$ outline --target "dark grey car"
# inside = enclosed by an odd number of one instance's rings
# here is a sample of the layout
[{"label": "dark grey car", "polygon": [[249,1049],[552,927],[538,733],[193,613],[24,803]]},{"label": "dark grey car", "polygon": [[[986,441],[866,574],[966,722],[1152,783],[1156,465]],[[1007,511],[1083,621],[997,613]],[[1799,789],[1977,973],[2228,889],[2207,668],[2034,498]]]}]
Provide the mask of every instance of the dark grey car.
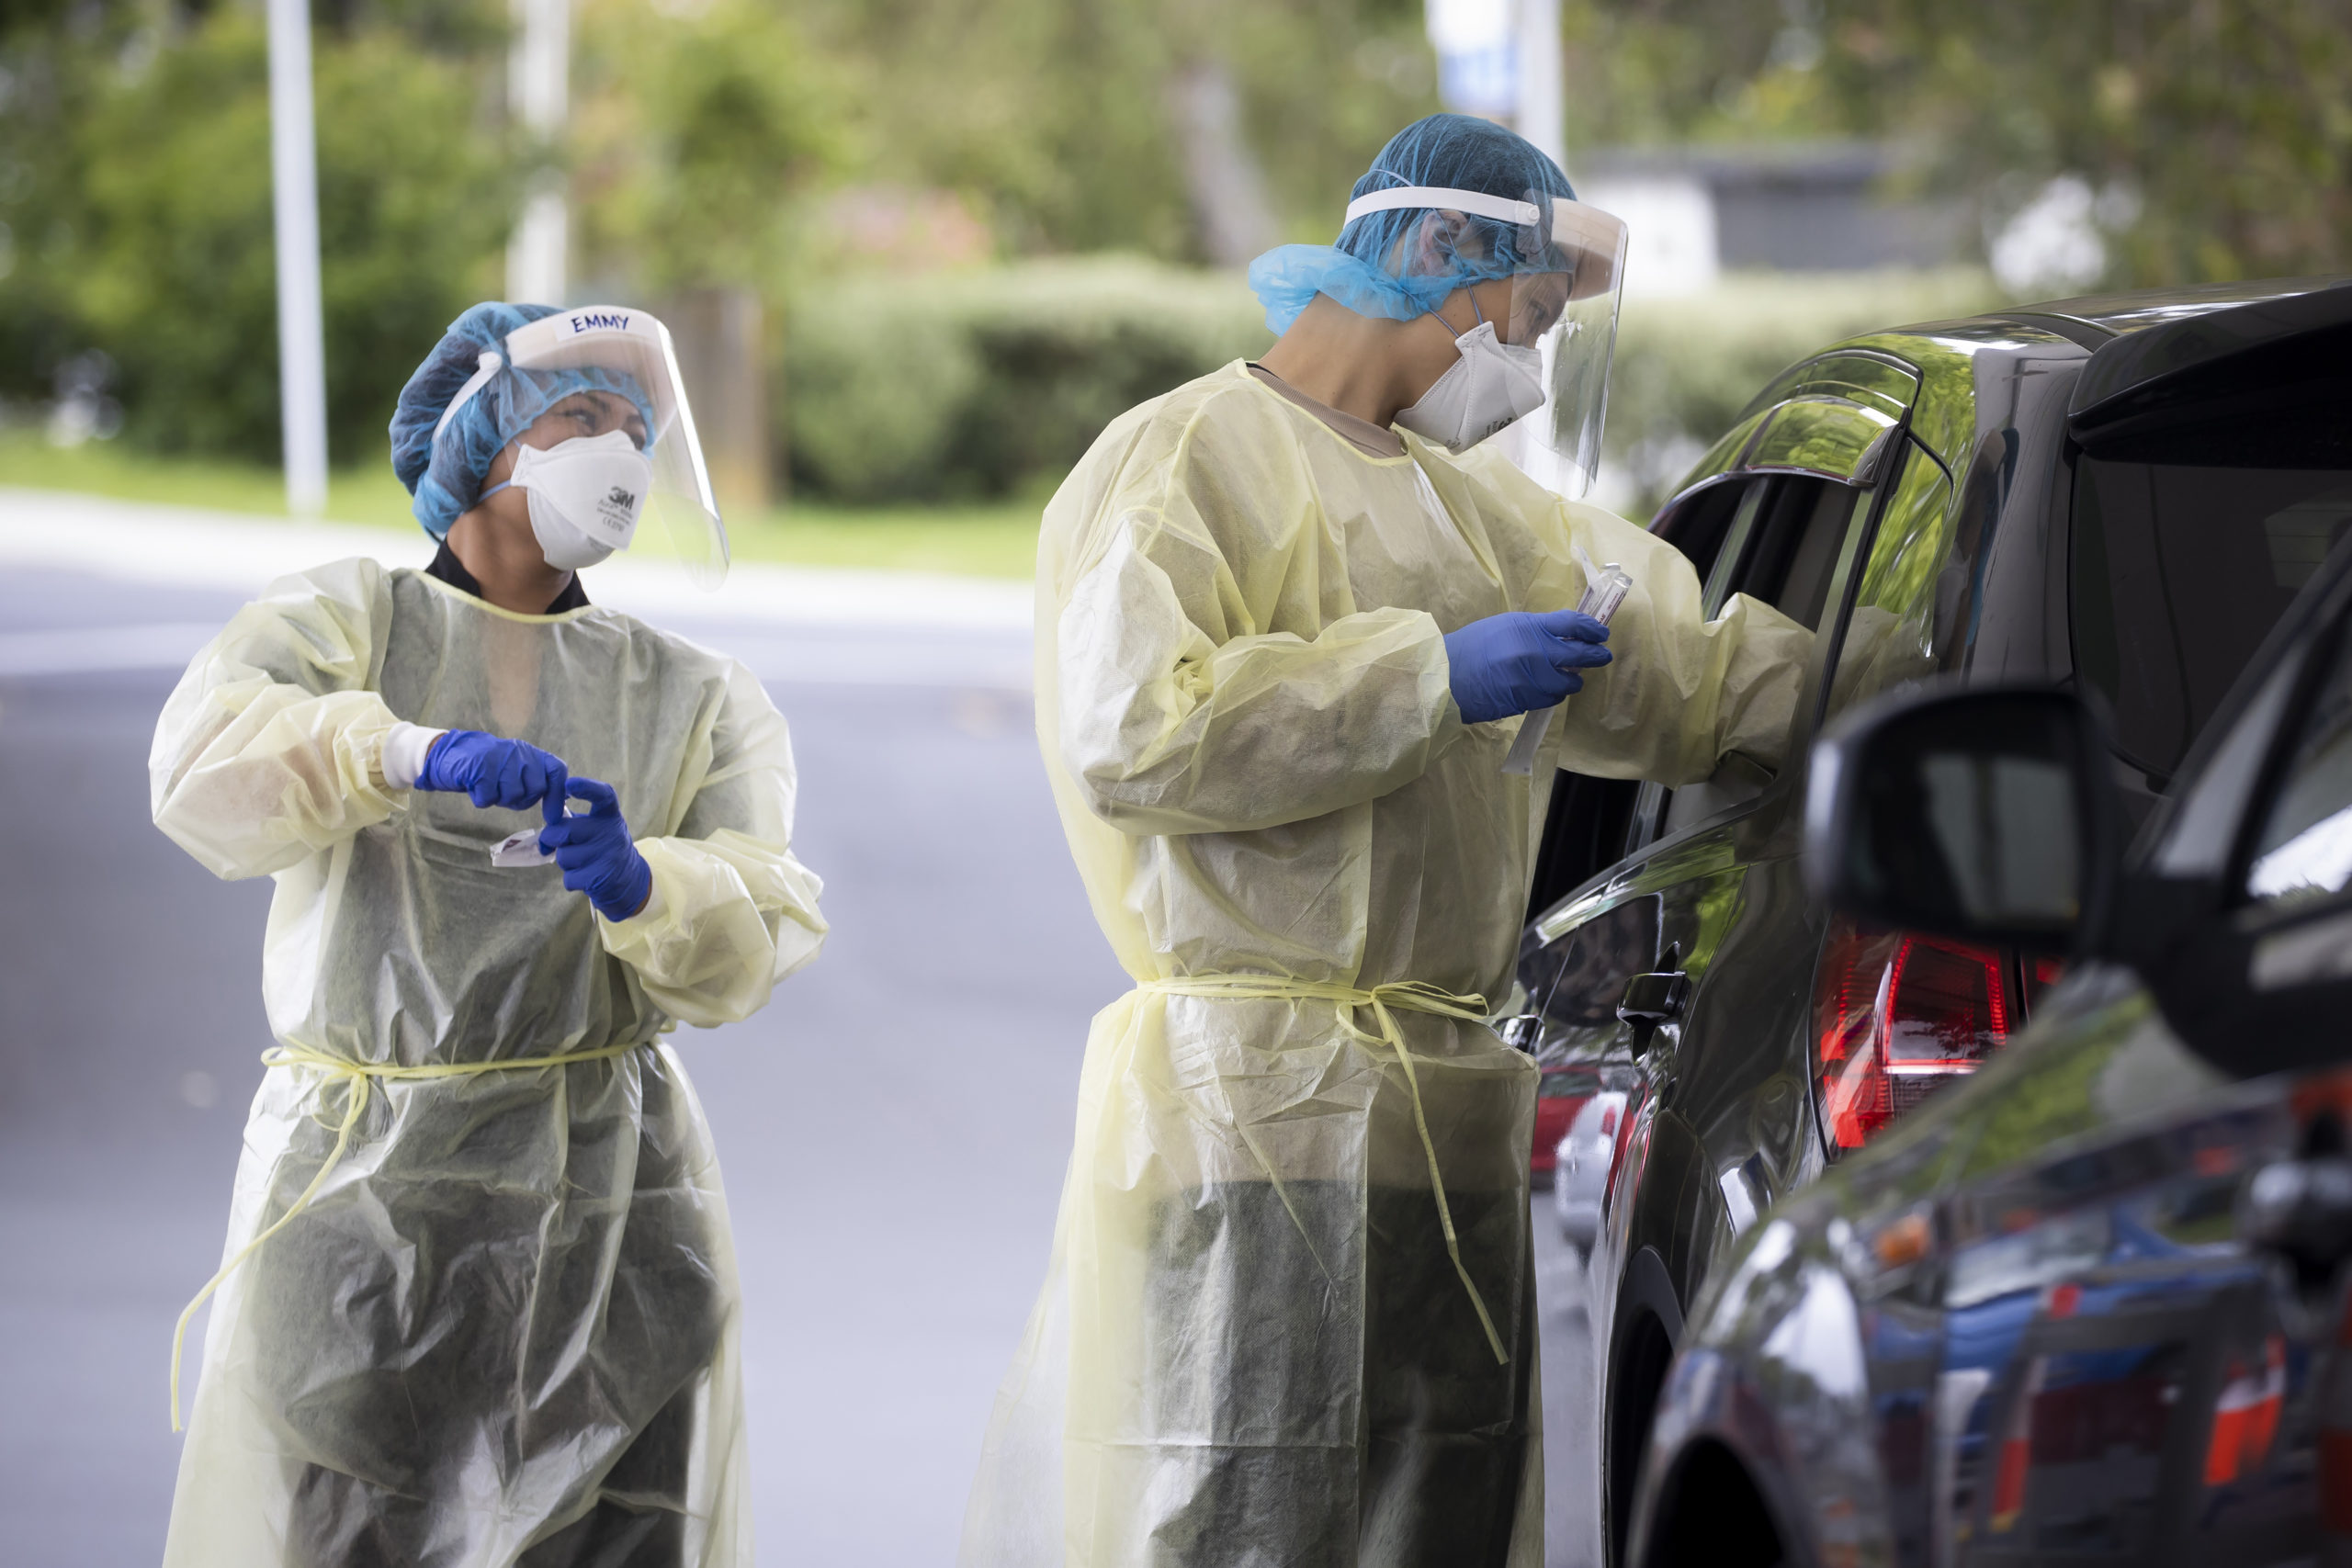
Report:
[{"label": "dark grey car", "polygon": [[1652,524],[1698,563],[1711,608],[1745,591],[1819,633],[1786,767],[1775,775],[1737,756],[1705,784],[1675,791],[1563,773],[1555,787],[1519,966],[1523,998],[1509,1033],[1545,1064],[1595,1064],[1629,1087],[1589,1269],[1601,1425],[1602,1507],[1612,1562],[1666,1373],[1699,1289],[1759,1213],[1973,1071],[2031,1018],[2057,968],[2010,945],[1861,925],[1820,911],[1804,894],[1798,856],[1807,743],[1836,716],[1879,694],[1932,676],[2092,690],[2115,713],[2114,780],[2128,821],[2146,818],[2195,739],[2352,512],[2352,292],[2330,278],[2077,300],[1871,335],[1832,347],[1776,378]]},{"label": "dark grey car", "polygon": [[2352,542],[2345,542],[2243,678],[2128,865],[2117,867],[2121,813],[2107,727],[2077,698],[2043,690],[1906,693],[1858,714],[1816,753],[1805,860],[1831,905],[1874,922],[2082,955],[2026,1035],[1986,1071],[1769,1218],[1702,1297],[1662,1402],[1631,1536],[1643,1568],[1786,1563],[2276,1565],[2352,1562],[2352,1332],[2343,1268],[2352,1247]]}]

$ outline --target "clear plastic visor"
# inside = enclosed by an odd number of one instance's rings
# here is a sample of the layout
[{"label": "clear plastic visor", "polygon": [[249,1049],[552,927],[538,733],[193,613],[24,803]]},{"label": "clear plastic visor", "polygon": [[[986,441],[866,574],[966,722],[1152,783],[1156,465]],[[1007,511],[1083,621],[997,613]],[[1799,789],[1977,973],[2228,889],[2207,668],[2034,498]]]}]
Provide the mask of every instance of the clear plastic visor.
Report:
[{"label": "clear plastic visor", "polygon": [[[1391,266],[1400,275],[1510,266],[1507,275],[1465,284],[1439,308],[1440,318],[1458,334],[1474,330],[1481,318],[1492,323],[1501,343],[1541,352],[1545,402],[1514,427],[1529,429],[1558,459],[1566,493],[1579,496],[1589,489],[1599,463],[1623,271],[1627,231],[1621,220],[1589,205],[1536,192],[1516,202],[1473,193],[1413,187],[1378,194],[1351,205],[1351,213],[1419,202],[1433,204],[1430,219],[1404,235]],[[1478,231],[1464,216],[1513,223],[1510,262],[1499,265],[1476,249]],[[1463,202],[1459,209],[1438,205],[1449,197]]]},{"label": "clear plastic visor", "polygon": [[1579,497],[1589,488],[1600,462],[1609,383],[1622,291],[1627,232],[1623,221],[1597,209],[1570,200],[1555,199],[1550,205],[1546,254],[1562,270],[1522,278],[1532,293],[1546,279],[1543,300],[1530,299],[1530,327],[1541,324],[1538,341],[1545,358],[1546,406],[1530,418],[1538,440],[1558,457],[1568,494]]},{"label": "clear plastic visor", "polygon": [[584,307],[537,321],[508,334],[509,375],[570,370],[589,372],[592,379],[623,378],[643,395],[651,421],[624,391],[594,385],[558,395],[519,439],[543,447],[575,435],[597,435],[614,428],[628,431],[649,460],[653,477],[644,513],[657,519],[693,581],[706,591],[718,588],[728,570],[730,552],[667,326],[645,311],[616,307]]}]

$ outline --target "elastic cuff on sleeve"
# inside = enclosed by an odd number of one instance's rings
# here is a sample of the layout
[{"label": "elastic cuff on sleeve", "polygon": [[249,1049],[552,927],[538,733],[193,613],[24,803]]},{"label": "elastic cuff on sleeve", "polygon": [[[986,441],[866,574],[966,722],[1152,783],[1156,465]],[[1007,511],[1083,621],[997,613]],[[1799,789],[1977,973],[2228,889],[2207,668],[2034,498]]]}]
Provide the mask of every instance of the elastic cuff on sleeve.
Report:
[{"label": "elastic cuff on sleeve", "polygon": [[447,731],[402,722],[395,724],[386,735],[381,744],[381,771],[388,785],[401,789],[413,788],[422,773],[430,747]]}]

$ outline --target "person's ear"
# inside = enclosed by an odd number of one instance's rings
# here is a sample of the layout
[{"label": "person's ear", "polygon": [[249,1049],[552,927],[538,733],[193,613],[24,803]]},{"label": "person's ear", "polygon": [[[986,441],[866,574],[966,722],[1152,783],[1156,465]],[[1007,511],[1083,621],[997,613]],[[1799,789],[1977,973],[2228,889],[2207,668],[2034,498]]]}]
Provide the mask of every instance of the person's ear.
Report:
[{"label": "person's ear", "polygon": [[1462,238],[1469,227],[1469,220],[1463,215],[1436,210],[1429,211],[1414,231],[1410,276],[1439,276],[1454,270],[1453,264]]}]

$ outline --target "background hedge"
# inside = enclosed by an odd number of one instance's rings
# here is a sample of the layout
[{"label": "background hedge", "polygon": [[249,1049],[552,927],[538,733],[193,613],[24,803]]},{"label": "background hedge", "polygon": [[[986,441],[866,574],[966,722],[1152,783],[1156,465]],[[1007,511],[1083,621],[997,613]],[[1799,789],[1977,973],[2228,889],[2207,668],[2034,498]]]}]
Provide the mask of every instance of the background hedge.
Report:
[{"label": "background hedge", "polygon": [[[789,312],[777,417],[798,494],[851,502],[967,500],[1043,492],[1060,479],[1108,422],[1127,408],[1270,344],[1261,308],[1239,276],[1117,258],[1046,262],[956,275],[873,279],[802,290]],[[1986,309],[1996,294],[1984,273],[1966,271],[1870,275],[1735,276],[1704,296],[1628,303],[1620,330],[1607,433],[1622,504],[1645,509],[1771,376],[1805,354],[1859,332]]]}]

